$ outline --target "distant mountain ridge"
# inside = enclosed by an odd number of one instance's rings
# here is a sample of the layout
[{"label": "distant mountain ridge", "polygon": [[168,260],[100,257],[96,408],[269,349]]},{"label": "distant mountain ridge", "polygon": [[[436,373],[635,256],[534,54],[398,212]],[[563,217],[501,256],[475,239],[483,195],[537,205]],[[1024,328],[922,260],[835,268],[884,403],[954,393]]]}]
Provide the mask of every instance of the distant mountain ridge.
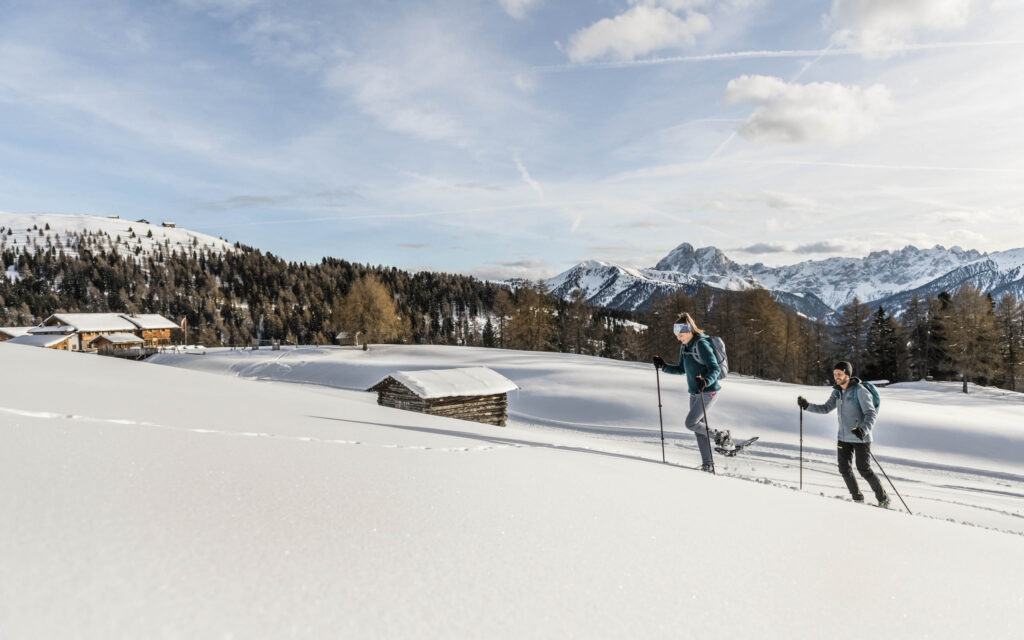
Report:
[{"label": "distant mountain ridge", "polygon": [[1008,293],[1024,298],[1024,248],[989,254],[957,247],[922,249],[910,246],[898,251],[874,252],[864,258],[832,258],[772,268],[763,264],[745,265],[732,261],[716,247],[694,248],[690,243],[682,243],[650,269],[635,269],[598,261],[586,261],[544,282],[555,295],[566,297],[579,287],[591,304],[620,309],[643,310],[658,296],[680,290],[691,295],[704,286],[721,291],[737,291],[757,288],[768,290],[781,303],[809,317],[826,319],[856,298],[873,306],[881,305],[891,312],[900,312],[913,295],[925,296],[946,291],[952,293],[966,282],[995,297]]}]

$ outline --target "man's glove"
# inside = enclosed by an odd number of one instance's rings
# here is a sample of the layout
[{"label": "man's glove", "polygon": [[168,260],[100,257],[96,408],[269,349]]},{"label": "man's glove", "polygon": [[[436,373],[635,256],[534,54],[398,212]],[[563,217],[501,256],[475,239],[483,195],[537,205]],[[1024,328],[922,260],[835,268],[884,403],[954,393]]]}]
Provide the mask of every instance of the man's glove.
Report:
[{"label": "man's glove", "polygon": [[702,393],[707,386],[705,380],[700,376],[696,376],[696,393]]},{"label": "man's glove", "polygon": [[658,355],[652,356],[652,361],[654,365],[657,369],[663,369],[666,365],[665,361]]},{"label": "man's glove", "polygon": [[855,427],[851,430],[854,435],[858,437],[859,439],[864,440],[865,434],[863,430],[858,427]]},{"label": "man's glove", "polygon": [[809,405],[809,403],[807,399],[802,396],[798,396],[797,402],[800,408],[803,409],[807,409]]}]

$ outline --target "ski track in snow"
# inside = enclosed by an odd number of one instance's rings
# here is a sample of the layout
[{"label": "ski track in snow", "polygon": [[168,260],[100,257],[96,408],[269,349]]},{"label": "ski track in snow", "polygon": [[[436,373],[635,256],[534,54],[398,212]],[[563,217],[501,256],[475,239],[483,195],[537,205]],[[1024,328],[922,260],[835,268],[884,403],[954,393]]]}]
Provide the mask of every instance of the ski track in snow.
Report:
[{"label": "ski track in snow", "polygon": [[[888,476],[897,487],[915,516],[1024,536],[1024,512],[983,505],[969,499],[980,494],[1012,500],[1024,500],[1024,476],[1005,473],[878,456]],[[734,459],[718,455],[714,458],[718,474],[770,486],[800,490],[798,471],[800,463],[799,450],[792,446],[767,441],[763,438]],[[660,432],[649,428],[617,427],[588,423],[562,421],[510,412],[524,426],[554,431],[569,429],[610,442],[634,442],[660,450]],[[834,453],[819,448],[805,448],[803,453],[804,491],[812,491],[822,496],[852,503],[837,469]],[[966,520],[929,515],[927,506],[945,504],[973,509],[1006,520],[1006,526],[989,526]],[[672,453],[686,452],[687,457],[698,458],[697,447],[690,432],[664,433],[668,464],[694,470],[700,469],[674,463]],[[871,464],[890,496],[893,510],[904,510],[903,504],[875,463]],[[970,481],[990,485],[994,480],[1009,490],[966,486]],[[865,481],[858,475],[858,480],[869,501],[873,498]],[[928,490],[942,490],[946,496],[927,495]],[[949,492],[963,495],[963,499],[950,499]],[[625,455],[631,452],[598,449]],[[818,477],[818,481],[808,478],[809,474]]]},{"label": "ski track in snow", "polygon": [[449,453],[482,452],[513,448],[520,448],[528,445],[516,443],[492,444],[471,447],[431,447],[419,445],[382,444],[351,440],[327,439],[305,436],[293,436],[263,432],[239,432],[207,428],[184,427],[140,421],[112,418],[101,418],[70,414],[23,410],[0,407],[0,412],[26,418],[46,420],[66,420],[168,430],[205,435],[216,435],[232,437],[263,438],[279,440],[334,445],[350,445],[400,450],[442,452]]},{"label": "ski track in snow", "polygon": [[[917,516],[1024,536],[1024,512],[980,504],[970,499],[979,495],[1013,501],[1024,500],[1024,476],[879,456],[892,482],[902,488],[900,493]],[[454,453],[485,452],[508,449],[540,447],[566,451],[587,452],[660,462],[656,457],[638,456],[636,451],[613,446],[617,441],[638,444],[660,452],[661,432],[648,428],[563,421],[515,412],[508,413],[516,426],[552,432],[576,431],[602,443],[594,446],[577,443],[571,445],[492,438],[496,442],[470,447],[431,447],[277,434],[268,432],[238,432],[212,428],[179,426],[116,418],[107,418],[0,407],[0,413],[37,420],[67,420],[210,435],[269,439],[330,445],[360,446],[394,450]],[[721,475],[775,487],[800,490],[797,470],[801,461],[796,447],[762,439],[737,458],[715,456],[716,468]],[[837,470],[833,453],[809,446],[803,453],[804,491],[812,491],[824,497],[850,502]],[[700,470],[676,461],[682,452],[689,458],[697,459],[697,448],[689,432],[670,431],[664,434],[667,463],[681,469]],[[960,519],[929,515],[927,506],[943,504],[973,509],[999,518],[1008,526],[990,526]],[[892,509],[904,510],[898,497],[891,491]],[[888,492],[891,488],[882,473],[878,474]],[[929,490],[943,492],[942,496],[928,495]],[[1006,490],[990,488],[993,481]],[[973,482],[985,486],[969,486]]]}]

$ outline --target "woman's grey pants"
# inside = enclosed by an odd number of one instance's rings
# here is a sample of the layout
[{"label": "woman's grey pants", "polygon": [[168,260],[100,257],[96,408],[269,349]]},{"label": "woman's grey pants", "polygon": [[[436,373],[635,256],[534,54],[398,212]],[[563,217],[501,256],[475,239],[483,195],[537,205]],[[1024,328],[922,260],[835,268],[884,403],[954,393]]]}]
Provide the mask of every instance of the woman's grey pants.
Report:
[{"label": "woman's grey pants", "polygon": [[[709,411],[718,398],[720,391],[705,391],[699,395],[690,393],[690,408],[685,420],[685,427],[694,432],[702,460],[702,465],[712,465],[711,447],[706,430],[704,416],[705,410]],[[710,435],[713,440],[718,436],[719,430],[711,429]],[[701,394],[704,398],[703,407],[701,401]]]}]

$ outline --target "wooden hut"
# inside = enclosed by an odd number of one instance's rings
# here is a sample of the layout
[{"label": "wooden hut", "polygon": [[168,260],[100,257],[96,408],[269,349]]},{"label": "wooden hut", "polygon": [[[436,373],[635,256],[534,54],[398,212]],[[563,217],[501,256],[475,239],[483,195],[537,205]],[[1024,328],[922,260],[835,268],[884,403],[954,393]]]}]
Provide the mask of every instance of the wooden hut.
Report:
[{"label": "wooden hut", "polygon": [[144,344],[144,340],[133,334],[121,333],[99,334],[88,343],[91,350],[109,351],[126,350],[134,348],[141,348]]},{"label": "wooden hut", "polygon": [[378,405],[501,426],[507,423],[508,392],[519,389],[515,384],[503,376],[486,367],[474,367],[437,370],[398,371],[386,377],[368,390],[378,392]]},{"label": "wooden hut", "polygon": [[344,331],[340,331],[335,338],[339,345],[344,346],[358,346],[363,343],[362,338],[362,332],[358,331],[352,332]]},{"label": "wooden hut", "polygon": [[31,329],[29,334],[54,334],[59,335],[70,334],[70,351],[89,351],[97,349],[91,342],[99,335],[116,334],[132,334],[140,338],[146,347],[155,347],[171,345],[171,331],[180,328],[177,324],[157,314],[140,314],[136,315],[109,313],[58,313],[50,316],[38,326]]}]

